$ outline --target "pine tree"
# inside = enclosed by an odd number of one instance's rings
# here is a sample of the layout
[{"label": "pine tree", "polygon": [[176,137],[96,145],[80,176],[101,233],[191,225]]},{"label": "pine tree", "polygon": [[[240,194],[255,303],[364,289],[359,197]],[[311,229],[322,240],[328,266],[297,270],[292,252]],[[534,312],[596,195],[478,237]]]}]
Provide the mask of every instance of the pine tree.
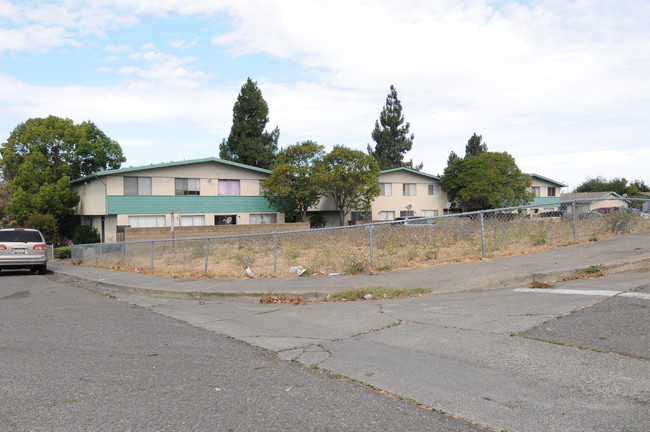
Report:
[{"label": "pine tree", "polygon": [[482,142],[482,135],[476,135],[476,133],[473,133],[472,137],[470,137],[466,146],[466,150],[465,157],[472,156],[477,156],[481,154],[487,153],[488,149],[486,144]]},{"label": "pine tree", "polygon": [[233,122],[228,140],[223,140],[220,146],[220,158],[244,164],[262,168],[270,169],[275,161],[278,148],[279,130],[277,126],[271,133],[264,130],[268,121],[268,106],[255,82],[248,78],[246,83],[242,87],[239,95],[233,107]]},{"label": "pine tree", "polygon": [[[414,134],[409,134],[410,125],[408,122],[404,123],[404,117],[402,113],[402,107],[397,95],[395,87],[391,85],[389,94],[386,99],[386,103],[377,121],[371,135],[376,144],[374,150],[368,144],[368,152],[378,163],[382,170],[400,167],[413,167],[413,161],[404,162],[404,153],[411,150],[414,138]],[[422,169],[422,163],[415,168]]]}]

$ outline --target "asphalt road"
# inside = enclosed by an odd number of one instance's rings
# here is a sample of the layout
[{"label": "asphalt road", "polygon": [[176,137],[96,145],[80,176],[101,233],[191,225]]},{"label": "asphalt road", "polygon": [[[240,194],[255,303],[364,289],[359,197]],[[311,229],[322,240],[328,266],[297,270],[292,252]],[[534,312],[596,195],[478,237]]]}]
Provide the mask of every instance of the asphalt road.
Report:
[{"label": "asphalt road", "polygon": [[121,295],[124,300],[195,325],[276,352],[278,356],[348,377],[430,407],[494,429],[514,432],[623,431],[650,432],[650,355],[648,336],[650,332],[649,297],[650,273],[634,271],[601,278],[561,282],[553,289],[532,290],[526,287],[432,295],[407,299],[341,303],[315,303],[299,306],[276,304],[270,305],[212,300],[204,301]]},{"label": "asphalt road", "polygon": [[272,353],[147,309],[40,276],[0,271],[0,431],[295,431],[471,431],[484,430],[474,425],[381,393],[345,379],[280,359]]}]

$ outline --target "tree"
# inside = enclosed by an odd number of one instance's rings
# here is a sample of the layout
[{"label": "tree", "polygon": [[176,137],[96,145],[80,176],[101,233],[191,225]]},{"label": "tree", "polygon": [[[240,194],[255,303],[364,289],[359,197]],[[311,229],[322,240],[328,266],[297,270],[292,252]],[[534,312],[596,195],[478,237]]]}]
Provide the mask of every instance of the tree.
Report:
[{"label": "tree", "polygon": [[301,222],[307,221],[307,210],[318,203],[322,196],[323,166],[321,161],[325,153],[324,147],[313,141],[306,141],[287,147],[279,153],[271,174],[269,178],[262,183],[265,198],[271,205],[291,218],[297,217]]},{"label": "tree", "polygon": [[600,176],[595,178],[589,178],[575,189],[575,192],[614,192],[620,195],[626,194],[628,197],[640,196],[640,192],[648,192],[650,190],[641,179],[629,183],[625,178],[615,178],[608,180],[605,178]]},{"label": "tree", "polygon": [[370,211],[372,202],[380,193],[378,182],[380,171],[379,165],[374,158],[359,151],[350,149],[344,146],[337,145],[323,158],[324,176],[323,189],[326,195],[330,195],[333,199],[336,207],[339,212],[339,224],[344,225],[345,216],[353,210],[358,210],[364,212]]},{"label": "tree", "polygon": [[83,177],[97,171],[119,168],[122,162],[126,160],[118,143],[108,137],[93,123],[88,121],[75,125],[72,120],[50,116],[46,118],[30,119],[16,127],[0,150],[2,176],[7,183],[6,187],[10,194],[4,207],[5,219],[12,217],[19,224],[31,223],[46,226],[51,230],[53,219],[58,224],[68,216],[72,215],[80,197],[71,189],[71,179]]},{"label": "tree", "polygon": [[465,156],[476,156],[487,152],[487,145],[484,143],[482,143],[482,136],[475,133],[470,138],[466,146],[465,152]]},{"label": "tree", "polygon": [[[386,103],[380,114],[379,120],[376,120],[374,129],[371,135],[376,144],[374,150],[368,145],[368,154],[372,156],[378,163],[382,170],[400,167],[409,167],[413,168],[413,161],[403,162],[404,153],[411,150],[414,137],[413,133],[409,135],[410,123],[404,123],[404,118],[401,103],[397,96],[397,92],[394,86],[391,85],[389,94],[386,99]],[[414,168],[420,170],[423,165],[421,164]]]},{"label": "tree", "polygon": [[228,140],[223,140],[220,146],[220,158],[231,161],[262,168],[270,169],[275,161],[277,150],[277,144],[280,132],[277,127],[270,133],[264,131],[267,123],[269,110],[260,90],[255,82],[248,78],[246,83],[242,87],[233,109],[233,122]]},{"label": "tree", "polygon": [[12,225],[10,218],[5,209],[8,202],[10,198],[10,194],[9,187],[6,181],[0,179],[0,226]]},{"label": "tree", "polygon": [[72,190],[70,178],[64,174],[57,179],[54,173],[56,168],[52,166],[43,154],[36,152],[25,157],[23,161],[10,184],[11,197],[5,208],[7,212],[13,216],[19,224],[24,224],[33,214],[48,214],[60,218],[74,214],[74,208],[79,200],[78,195]]},{"label": "tree", "polygon": [[51,116],[45,118],[35,118],[18,125],[11,133],[7,141],[0,150],[1,157],[0,166],[5,181],[12,181],[27,156],[34,153],[40,153],[46,158],[52,169],[52,174],[56,180],[65,175],[72,179],[80,178],[105,169],[117,169],[126,161],[119,144],[108,137],[93,123],[88,121],[75,125],[72,120]]},{"label": "tree", "polygon": [[440,181],[442,188],[446,191],[450,201],[455,201],[463,211],[508,207],[527,204],[534,199],[534,194],[529,191],[532,181],[530,176],[520,171],[511,155],[507,153],[487,152],[479,155],[453,159],[444,171]]}]

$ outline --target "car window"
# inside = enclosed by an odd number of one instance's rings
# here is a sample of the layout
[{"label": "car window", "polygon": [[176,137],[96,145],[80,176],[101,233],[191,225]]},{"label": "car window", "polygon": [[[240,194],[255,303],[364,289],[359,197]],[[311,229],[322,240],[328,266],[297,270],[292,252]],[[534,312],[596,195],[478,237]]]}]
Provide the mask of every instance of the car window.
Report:
[{"label": "car window", "polygon": [[40,235],[37,231],[8,231],[0,231],[0,242],[23,242],[27,243],[40,242],[44,242]]}]

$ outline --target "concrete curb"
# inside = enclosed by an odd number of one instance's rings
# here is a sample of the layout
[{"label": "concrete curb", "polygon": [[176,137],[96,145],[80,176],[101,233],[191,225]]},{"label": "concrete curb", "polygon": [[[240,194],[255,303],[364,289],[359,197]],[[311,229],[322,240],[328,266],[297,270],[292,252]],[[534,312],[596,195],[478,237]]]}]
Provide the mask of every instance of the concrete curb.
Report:
[{"label": "concrete curb", "polygon": [[[289,290],[243,291],[228,290],[216,291],[201,291],[197,290],[183,291],[127,285],[108,281],[100,281],[81,276],[54,270],[50,272],[56,279],[76,283],[80,283],[91,289],[104,293],[112,293],[116,292],[134,295],[143,295],[153,297],[204,300],[227,299],[258,299],[270,295],[277,295],[301,298],[307,300],[321,300],[326,298],[329,293],[317,290],[311,290],[296,292]],[[586,269],[584,267],[571,269],[555,270],[544,272],[538,272],[510,277],[465,288],[458,291],[479,291],[512,287],[526,285],[534,281],[550,283],[573,277]],[[637,260],[620,263],[611,263],[602,266],[605,271],[610,274],[650,267],[650,258],[642,258]],[[354,288],[363,288],[362,285]],[[348,289],[343,286],[341,290]]]}]

